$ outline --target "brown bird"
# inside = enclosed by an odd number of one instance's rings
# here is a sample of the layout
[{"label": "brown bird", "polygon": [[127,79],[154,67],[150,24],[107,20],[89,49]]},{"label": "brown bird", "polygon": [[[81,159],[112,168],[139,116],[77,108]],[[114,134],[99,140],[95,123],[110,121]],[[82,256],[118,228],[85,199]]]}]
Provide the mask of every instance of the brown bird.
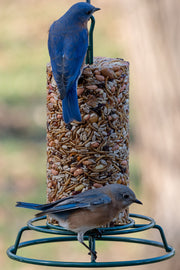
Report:
[{"label": "brown bird", "polygon": [[96,259],[96,255],[84,242],[84,234],[88,231],[99,227],[111,222],[114,218],[118,217],[119,213],[124,209],[133,203],[143,204],[137,199],[133,191],[128,187],[124,185],[118,184],[109,184],[100,188],[88,190],[81,193],[77,195],[71,196],[64,198],[52,203],[46,204],[37,204],[22,202],[17,202],[17,207],[29,208],[31,209],[40,210],[41,212],[36,214],[36,218],[47,214],[58,221],[59,225],[66,229],[77,233],[77,237],[78,241],[84,245]]}]

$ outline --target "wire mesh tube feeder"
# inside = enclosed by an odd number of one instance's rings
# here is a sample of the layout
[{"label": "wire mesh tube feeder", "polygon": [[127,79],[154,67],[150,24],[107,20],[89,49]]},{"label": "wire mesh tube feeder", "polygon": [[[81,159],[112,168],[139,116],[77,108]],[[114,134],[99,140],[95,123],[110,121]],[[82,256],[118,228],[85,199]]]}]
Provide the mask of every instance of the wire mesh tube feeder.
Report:
[{"label": "wire mesh tube feeder", "polygon": [[[88,189],[106,184],[117,183],[127,185],[129,184],[129,79],[129,63],[121,59],[104,58],[100,57],[93,58],[93,32],[95,21],[92,16],[89,34],[89,44],[86,61],[88,65],[85,65],[78,83],[77,95],[82,118],[82,123],[74,122],[67,126],[62,119],[62,105],[55,81],[54,81],[50,64],[47,65],[47,196],[48,202],[52,202],[69,195],[73,195]],[[15,244],[7,250],[7,254],[11,259],[26,263],[49,266],[68,267],[110,267],[140,265],[158,262],[172,257],[175,253],[174,248],[168,245],[162,227],[156,224],[152,218],[135,214],[129,214],[127,209],[119,216],[118,225],[99,229],[102,237],[98,237],[94,231],[89,231],[85,236],[85,240],[88,240],[90,248],[95,252],[96,241],[109,242],[126,242],[136,244],[140,244],[158,247],[164,250],[164,255],[151,258],[137,260],[98,262],[92,257],[90,262],[56,261],[23,257],[17,254],[19,249],[36,245],[57,242],[63,247],[63,243],[77,240],[76,234],[66,230],[56,224],[56,221],[48,218],[45,224],[46,216],[32,219],[19,231]],[[142,232],[149,229],[155,229],[159,231],[162,241],[160,242],[138,238],[128,237],[128,234]],[[44,234],[50,234],[54,236],[21,242],[21,238],[23,233],[30,230]],[[43,225],[37,225],[38,222],[43,222]],[[142,223],[137,223],[139,219]]]}]

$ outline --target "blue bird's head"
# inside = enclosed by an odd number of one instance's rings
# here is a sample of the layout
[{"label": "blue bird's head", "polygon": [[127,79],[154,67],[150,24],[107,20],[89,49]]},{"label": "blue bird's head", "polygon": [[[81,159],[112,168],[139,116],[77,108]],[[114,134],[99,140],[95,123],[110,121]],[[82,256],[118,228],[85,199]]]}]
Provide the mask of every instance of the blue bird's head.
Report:
[{"label": "blue bird's head", "polygon": [[73,18],[83,24],[87,22],[90,18],[92,14],[96,11],[100,10],[100,8],[97,8],[90,4],[85,2],[79,2],[75,4],[66,12],[71,15],[71,18]]}]

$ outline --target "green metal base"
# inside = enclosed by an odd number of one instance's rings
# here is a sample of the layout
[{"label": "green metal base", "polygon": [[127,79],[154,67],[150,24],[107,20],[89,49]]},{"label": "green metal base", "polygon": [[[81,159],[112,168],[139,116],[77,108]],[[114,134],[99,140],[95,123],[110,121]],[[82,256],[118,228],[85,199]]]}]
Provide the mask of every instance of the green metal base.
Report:
[{"label": "green metal base", "polygon": [[[11,259],[26,263],[49,266],[64,267],[85,267],[89,268],[100,267],[113,267],[130,266],[147,264],[159,262],[168,259],[174,255],[175,251],[173,247],[169,246],[166,240],[164,232],[161,226],[155,224],[155,222],[152,218],[145,216],[134,214],[130,214],[130,219],[130,223],[126,225],[122,225],[114,227],[100,228],[102,234],[102,238],[97,238],[93,232],[89,231],[85,236],[85,240],[89,240],[89,244],[91,248],[95,251],[95,241],[106,241],[127,242],[140,244],[149,245],[157,247],[164,249],[166,253],[161,256],[145,259],[138,260],[122,261],[100,262],[96,262],[91,256],[91,262],[75,262],[57,261],[41,260],[35,259],[19,256],[17,254],[18,249],[34,245],[48,243],[56,242],[77,241],[77,237],[76,234],[61,227],[47,223],[43,226],[35,226],[34,223],[43,219],[46,219],[46,216],[39,218],[35,218],[28,221],[27,226],[21,228],[18,234],[14,245],[7,250],[7,254]],[[128,237],[116,236],[114,235],[119,235],[139,232],[144,231],[150,229],[157,229],[159,232],[162,239],[162,243],[160,242],[145,239]],[[20,242],[21,237],[24,231],[29,231],[27,230],[32,230],[44,233],[58,235],[62,236],[51,237],[32,240],[24,242]],[[136,224],[132,218],[140,219],[146,221],[146,224]]]}]

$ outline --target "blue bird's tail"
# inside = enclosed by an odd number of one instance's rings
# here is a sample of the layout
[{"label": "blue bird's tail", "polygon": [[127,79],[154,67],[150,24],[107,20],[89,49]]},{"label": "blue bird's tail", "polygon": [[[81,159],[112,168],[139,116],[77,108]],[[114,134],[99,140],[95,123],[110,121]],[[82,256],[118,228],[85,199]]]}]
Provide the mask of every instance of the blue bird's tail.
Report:
[{"label": "blue bird's tail", "polygon": [[74,85],[74,87],[68,91],[67,95],[66,96],[62,101],[63,114],[63,118],[66,124],[70,123],[71,121],[75,120],[80,122],[81,120],[81,116],[78,103],[78,99],[76,89],[76,85]]},{"label": "blue bird's tail", "polygon": [[37,204],[24,202],[17,202],[16,205],[16,207],[28,208],[29,209],[41,210],[42,209],[42,205],[41,204]]}]

